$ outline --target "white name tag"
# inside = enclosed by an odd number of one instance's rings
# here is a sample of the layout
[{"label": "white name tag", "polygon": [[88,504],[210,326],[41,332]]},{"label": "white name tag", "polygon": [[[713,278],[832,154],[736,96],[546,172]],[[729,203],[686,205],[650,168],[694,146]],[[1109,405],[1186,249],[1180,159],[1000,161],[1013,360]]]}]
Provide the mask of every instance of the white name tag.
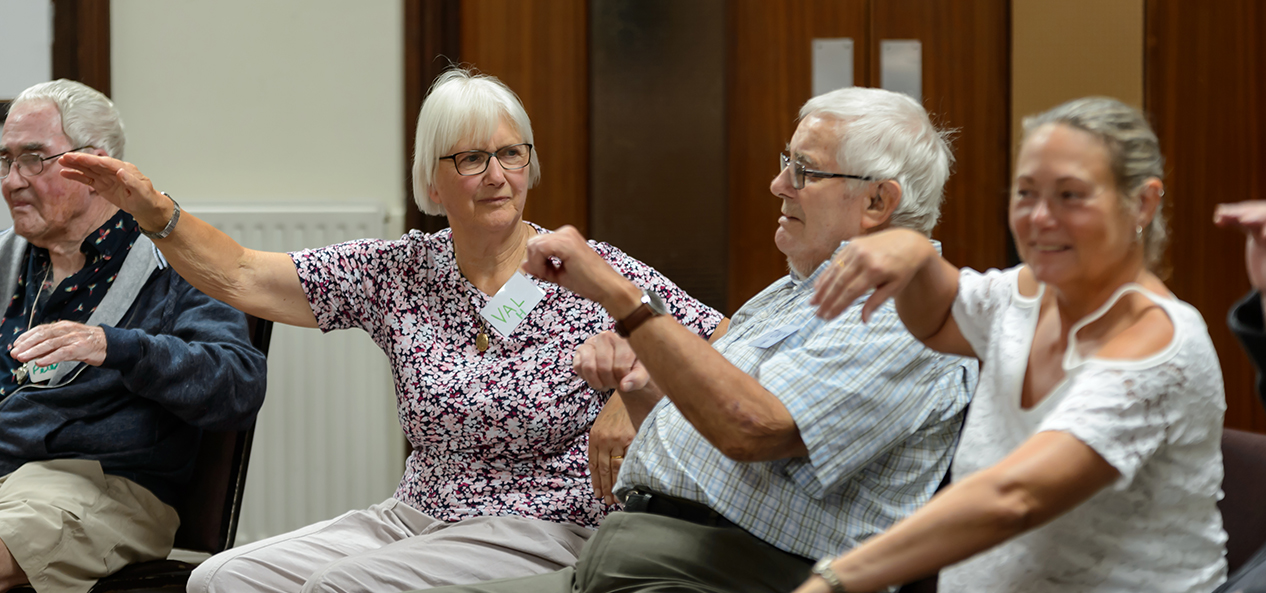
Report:
[{"label": "white name tag", "polygon": [[774,346],[789,336],[795,333],[799,330],[799,326],[794,324],[787,324],[768,331],[751,342],[751,345],[757,348],[765,349]]},{"label": "white name tag", "polygon": [[544,297],[544,292],[530,280],[517,271],[496,294],[480,312],[481,316],[503,336],[509,336]]},{"label": "white name tag", "polygon": [[39,366],[31,362],[31,370],[29,376],[32,383],[37,383],[49,380],[61,363],[54,363],[48,366]]}]

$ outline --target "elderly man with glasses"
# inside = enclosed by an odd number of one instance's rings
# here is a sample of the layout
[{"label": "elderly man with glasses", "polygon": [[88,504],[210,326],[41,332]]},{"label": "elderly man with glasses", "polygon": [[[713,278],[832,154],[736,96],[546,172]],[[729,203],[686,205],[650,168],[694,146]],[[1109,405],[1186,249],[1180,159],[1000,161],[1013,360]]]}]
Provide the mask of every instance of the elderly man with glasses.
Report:
[{"label": "elderly man with glasses", "polygon": [[929,234],[935,224],[952,156],[922,107],[908,97],[876,89],[849,88],[811,99],[801,110],[801,120],[770,189],[783,205],[775,240],[792,270],[744,305],[713,347],[666,316],[653,291],[640,290],[600,259],[573,228],[531,239],[524,268],[598,302],[617,320],[618,337],[601,333],[576,352],[576,368],[593,386],[619,389],[639,433],[625,454],[615,490],[627,512],[612,514],[585,547],[575,567],[547,575],[443,591],[590,592],[625,590],[723,591],[790,591],[815,571],[829,581],[834,575],[815,558],[829,558],[882,531],[926,502],[944,478],[977,374],[975,361],[930,352],[906,332],[891,304],[863,312],[861,302],[831,322],[817,318],[811,300],[814,281],[848,240],[897,225]]},{"label": "elderly man with glasses", "polygon": [[173,507],[190,475],[203,429],[240,429],[251,425],[263,399],[266,360],[248,341],[245,315],[193,289],[167,266],[146,235],[133,219],[85,186],[62,177],[57,157],[72,151],[121,157],[124,143],[123,125],[112,103],[102,94],[80,83],[60,80],[30,87],[13,102],[0,138],[0,184],[15,226],[0,234],[0,289],[9,297],[0,322],[0,416],[6,420],[0,427],[0,591],[28,583],[39,593],[88,591],[95,581],[132,562],[163,558],[169,553],[179,520]]}]

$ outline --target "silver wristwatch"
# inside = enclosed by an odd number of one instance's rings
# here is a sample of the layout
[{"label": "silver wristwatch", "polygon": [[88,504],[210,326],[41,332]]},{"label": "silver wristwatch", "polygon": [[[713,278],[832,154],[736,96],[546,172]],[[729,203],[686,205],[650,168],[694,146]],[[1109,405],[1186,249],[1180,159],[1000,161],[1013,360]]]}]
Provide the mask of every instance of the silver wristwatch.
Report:
[{"label": "silver wristwatch", "polygon": [[833,556],[828,556],[818,561],[812,568],[812,573],[820,577],[827,582],[832,593],[847,593],[847,591],[830,565],[837,558]]}]

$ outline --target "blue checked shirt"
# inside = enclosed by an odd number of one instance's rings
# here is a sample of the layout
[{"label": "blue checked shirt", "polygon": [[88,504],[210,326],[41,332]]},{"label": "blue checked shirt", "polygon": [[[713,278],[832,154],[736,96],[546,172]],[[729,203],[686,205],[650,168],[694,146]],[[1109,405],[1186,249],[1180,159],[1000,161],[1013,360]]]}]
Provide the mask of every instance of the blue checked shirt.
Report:
[{"label": "blue checked shirt", "polygon": [[903,327],[890,300],[864,325],[859,318],[863,297],[832,322],[820,320],[809,303],[814,281],[830,263],[830,259],[806,279],[784,276],[745,304],[733,317],[727,333],[715,346],[732,364],[755,378],[790,410],[810,455],[770,462],[741,463],[727,458],[701,436],[666,397],[647,418],[627,452],[615,490],[622,495],[635,486],[645,486],[670,495],[703,503],[764,541],[793,554],[814,558],[838,554],[883,531],[927,502],[948,469],[965,412],[978,378],[975,360],[938,354],[922,346]]}]

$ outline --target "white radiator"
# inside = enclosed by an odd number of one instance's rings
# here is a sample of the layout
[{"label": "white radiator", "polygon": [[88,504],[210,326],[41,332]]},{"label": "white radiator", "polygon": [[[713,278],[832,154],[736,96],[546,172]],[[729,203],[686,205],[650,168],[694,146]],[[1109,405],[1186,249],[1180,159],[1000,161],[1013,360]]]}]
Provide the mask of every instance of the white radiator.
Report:
[{"label": "white radiator", "polygon": [[[268,360],[267,396],[257,423],[236,544],[246,544],[379,502],[391,496],[404,469],[405,442],[397,418],[393,385],[386,357],[362,330],[329,332],[277,324],[274,328]],[[187,210],[219,228],[248,248],[280,252],[323,246],[352,239],[384,237],[386,216],[381,207],[347,206],[258,207],[239,205],[191,205]]]}]

